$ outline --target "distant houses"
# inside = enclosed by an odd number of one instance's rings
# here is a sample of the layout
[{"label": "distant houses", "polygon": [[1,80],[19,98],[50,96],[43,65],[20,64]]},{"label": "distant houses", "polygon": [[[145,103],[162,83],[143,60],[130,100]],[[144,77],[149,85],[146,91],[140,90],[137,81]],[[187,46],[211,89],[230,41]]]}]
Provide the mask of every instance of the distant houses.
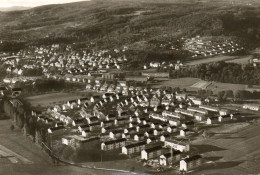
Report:
[{"label": "distant houses", "polygon": [[243,107],[243,109],[246,109],[256,111],[260,111],[260,105],[254,104],[244,104]]}]

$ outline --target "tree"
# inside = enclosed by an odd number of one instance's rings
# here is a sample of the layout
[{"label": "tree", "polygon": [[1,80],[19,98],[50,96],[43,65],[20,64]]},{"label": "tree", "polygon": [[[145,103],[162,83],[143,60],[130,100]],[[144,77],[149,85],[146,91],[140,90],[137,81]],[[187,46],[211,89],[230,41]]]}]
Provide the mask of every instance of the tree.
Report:
[{"label": "tree", "polygon": [[224,99],[230,98],[234,98],[234,94],[232,90],[227,90],[226,92],[225,90]]},{"label": "tree", "polygon": [[236,90],[234,94],[234,97],[236,100],[241,99],[241,91],[240,90]]},{"label": "tree", "polygon": [[225,91],[219,91],[217,95],[219,100],[223,100],[224,95],[225,93]]}]

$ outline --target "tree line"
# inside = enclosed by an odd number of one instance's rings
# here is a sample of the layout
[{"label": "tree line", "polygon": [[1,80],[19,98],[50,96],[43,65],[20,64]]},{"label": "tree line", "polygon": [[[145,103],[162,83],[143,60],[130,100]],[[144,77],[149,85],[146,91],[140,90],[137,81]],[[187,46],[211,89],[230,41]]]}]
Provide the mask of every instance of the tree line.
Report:
[{"label": "tree line", "polygon": [[209,81],[216,81],[226,83],[243,84],[256,85],[260,85],[260,70],[258,67],[254,67],[248,64],[249,65],[242,65],[234,63],[227,63],[222,61],[220,62],[210,63],[206,64],[202,64],[194,66],[191,66],[183,69],[177,70],[172,71],[170,74],[171,78],[191,77],[198,78]]}]

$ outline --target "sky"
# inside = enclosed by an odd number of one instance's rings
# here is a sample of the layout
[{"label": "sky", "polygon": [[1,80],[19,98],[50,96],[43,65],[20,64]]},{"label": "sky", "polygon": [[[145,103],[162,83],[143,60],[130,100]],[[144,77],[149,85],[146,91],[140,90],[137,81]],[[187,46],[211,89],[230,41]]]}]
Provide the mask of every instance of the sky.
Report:
[{"label": "sky", "polygon": [[84,1],[86,0],[0,0],[0,7],[6,7],[19,6],[32,7],[44,5],[51,4],[57,4],[68,3],[73,2]]}]

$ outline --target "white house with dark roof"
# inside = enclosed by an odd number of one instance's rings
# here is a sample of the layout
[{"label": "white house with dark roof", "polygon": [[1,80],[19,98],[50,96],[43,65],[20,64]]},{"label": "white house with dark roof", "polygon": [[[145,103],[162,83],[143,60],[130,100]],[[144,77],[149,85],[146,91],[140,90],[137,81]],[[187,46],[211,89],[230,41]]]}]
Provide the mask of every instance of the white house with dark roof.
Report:
[{"label": "white house with dark roof", "polygon": [[171,164],[181,160],[181,152],[179,151],[173,151],[172,153],[170,152],[166,153],[161,155],[159,159],[159,163],[162,167],[163,166],[171,165]]},{"label": "white house with dark roof", "polygon": [[144,160],[148,160],[154,158],[155,158],[161,155],[162,151],[162,146],[156,146],[149,148],[145,149],[142,151],[141,152],[141,159]]},{"label": "white house with dark roof", "polygon": [[184,159],[180,161],[180,171],[184,171],[186,172],[201,165],[202,165],[203,161],[202,163],[203,160],[201,155],[194,155],[196,156],[192,156]]},{"label": "white house with dark roof", "polygon": [[246,109],[256,111],[260,111],[260,105],[256,104],[244,104],[243,107],[243,109]]}]

